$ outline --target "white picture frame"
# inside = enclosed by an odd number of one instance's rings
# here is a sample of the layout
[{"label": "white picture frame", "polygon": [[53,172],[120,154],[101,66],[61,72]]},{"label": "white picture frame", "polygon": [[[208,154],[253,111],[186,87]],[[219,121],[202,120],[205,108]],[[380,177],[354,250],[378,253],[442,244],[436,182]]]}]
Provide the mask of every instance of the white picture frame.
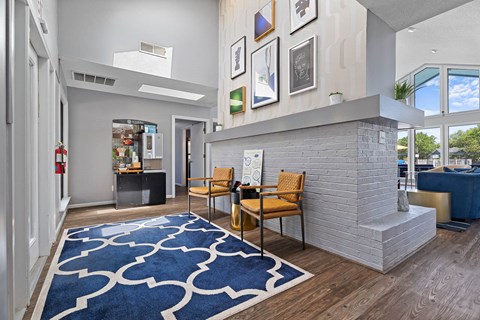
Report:
[{"label": "white picture frame", "polygon": [[288,91],[289,95],[293,95],[317,88],[317,38],[315,35],[290,48],[289,47],[288,68],[288,80],[289,78]]},{"label": "white picture frame", "polygon": [[290,14],[290,34],[292,34],[303,27],[316,19],[318,15],[318,0],[289,0]]}]

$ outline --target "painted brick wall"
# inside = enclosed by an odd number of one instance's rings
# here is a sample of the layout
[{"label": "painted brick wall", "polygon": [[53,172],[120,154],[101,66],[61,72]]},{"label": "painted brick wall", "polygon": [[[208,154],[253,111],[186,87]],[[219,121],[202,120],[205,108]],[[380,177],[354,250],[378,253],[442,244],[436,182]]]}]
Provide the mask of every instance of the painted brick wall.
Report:
[{"label": "painted brick wall", "polygon": [[[243,151],[249,149],[264,149],[264,158],[262,184],[275,184],[280,170],[301,172],[306,171],[305,197],[304,202],[306,229],[306,239],[308,243],[373,267],[382,262],[381,245],[358,236],[358,224],[364,221],[396,212],[397,200],[396,179],[396,122],[384,119],[363,122],[358,121],[245,138],[212,143],[212,166],[234,166],[236,180],[241,180]],[[301,240],[299,216],[284,219],[284,233]],[[266,222],[266,227],[279,231],[278,219]],[[379,130],[386,132],[386,144],[378,144]],[[219,208],[223,207],[228,212],[228,201],[219,199],[217,203]]]}]

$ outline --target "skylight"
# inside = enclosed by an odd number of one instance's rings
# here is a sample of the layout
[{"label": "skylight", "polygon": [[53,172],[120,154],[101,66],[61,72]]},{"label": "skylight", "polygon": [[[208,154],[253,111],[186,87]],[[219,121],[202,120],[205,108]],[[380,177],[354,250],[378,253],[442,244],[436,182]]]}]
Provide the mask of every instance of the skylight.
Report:
[{"label": "skylight", "polygon": [[204,97],[205,95],[178,90],[148,85],[143,84],[138,90],[139,92],[143,92],[153,94],[172,97],[184,99],[192,100],[196,101]]}]

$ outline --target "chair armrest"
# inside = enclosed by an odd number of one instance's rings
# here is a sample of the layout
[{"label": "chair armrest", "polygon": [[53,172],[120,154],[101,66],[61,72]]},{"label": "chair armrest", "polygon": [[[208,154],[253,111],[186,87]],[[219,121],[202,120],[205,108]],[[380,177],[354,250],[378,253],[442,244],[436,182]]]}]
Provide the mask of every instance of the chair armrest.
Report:
[{"label": "chair armrest", "polygon": [[282,195],[289,194],[300,194],[304,192],[301,190],[293,190],[291,191],[283,191],[265,192],[261,192],[260,195],[261,197],[266,196]]},{"label": "chair armrest", "polygon": [[192,181],[205,180],[210,180],[213,178],[211,177],[201,177],[197,178],[188,178],[188,181]]},{"label": "chair armrest", "polygon": [[260,185],[256,186],[240,186],[240,189],[246,189],[244,190],[253,189],[259,189],[257,188],[262,189],[273,188],[277,188],[277,185]]}]

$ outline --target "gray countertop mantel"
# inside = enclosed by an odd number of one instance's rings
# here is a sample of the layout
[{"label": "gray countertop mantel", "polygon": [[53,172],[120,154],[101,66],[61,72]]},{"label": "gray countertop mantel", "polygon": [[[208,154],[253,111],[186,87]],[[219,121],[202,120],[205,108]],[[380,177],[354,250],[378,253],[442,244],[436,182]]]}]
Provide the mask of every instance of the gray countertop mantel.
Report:
[{"label": "gray countertop mantel", "polygon": [[246,137],[287,131],[354,121],[371,119],[380,117],[397,121],[399,129],[416,128],[424,127],[424,112],[382,95],[375,95],[355,100],[348,101],[338,104],[319,108],[272,119],[245,125],[216,132],[210,133],[206,135],[205,142],[209,143]]}]

